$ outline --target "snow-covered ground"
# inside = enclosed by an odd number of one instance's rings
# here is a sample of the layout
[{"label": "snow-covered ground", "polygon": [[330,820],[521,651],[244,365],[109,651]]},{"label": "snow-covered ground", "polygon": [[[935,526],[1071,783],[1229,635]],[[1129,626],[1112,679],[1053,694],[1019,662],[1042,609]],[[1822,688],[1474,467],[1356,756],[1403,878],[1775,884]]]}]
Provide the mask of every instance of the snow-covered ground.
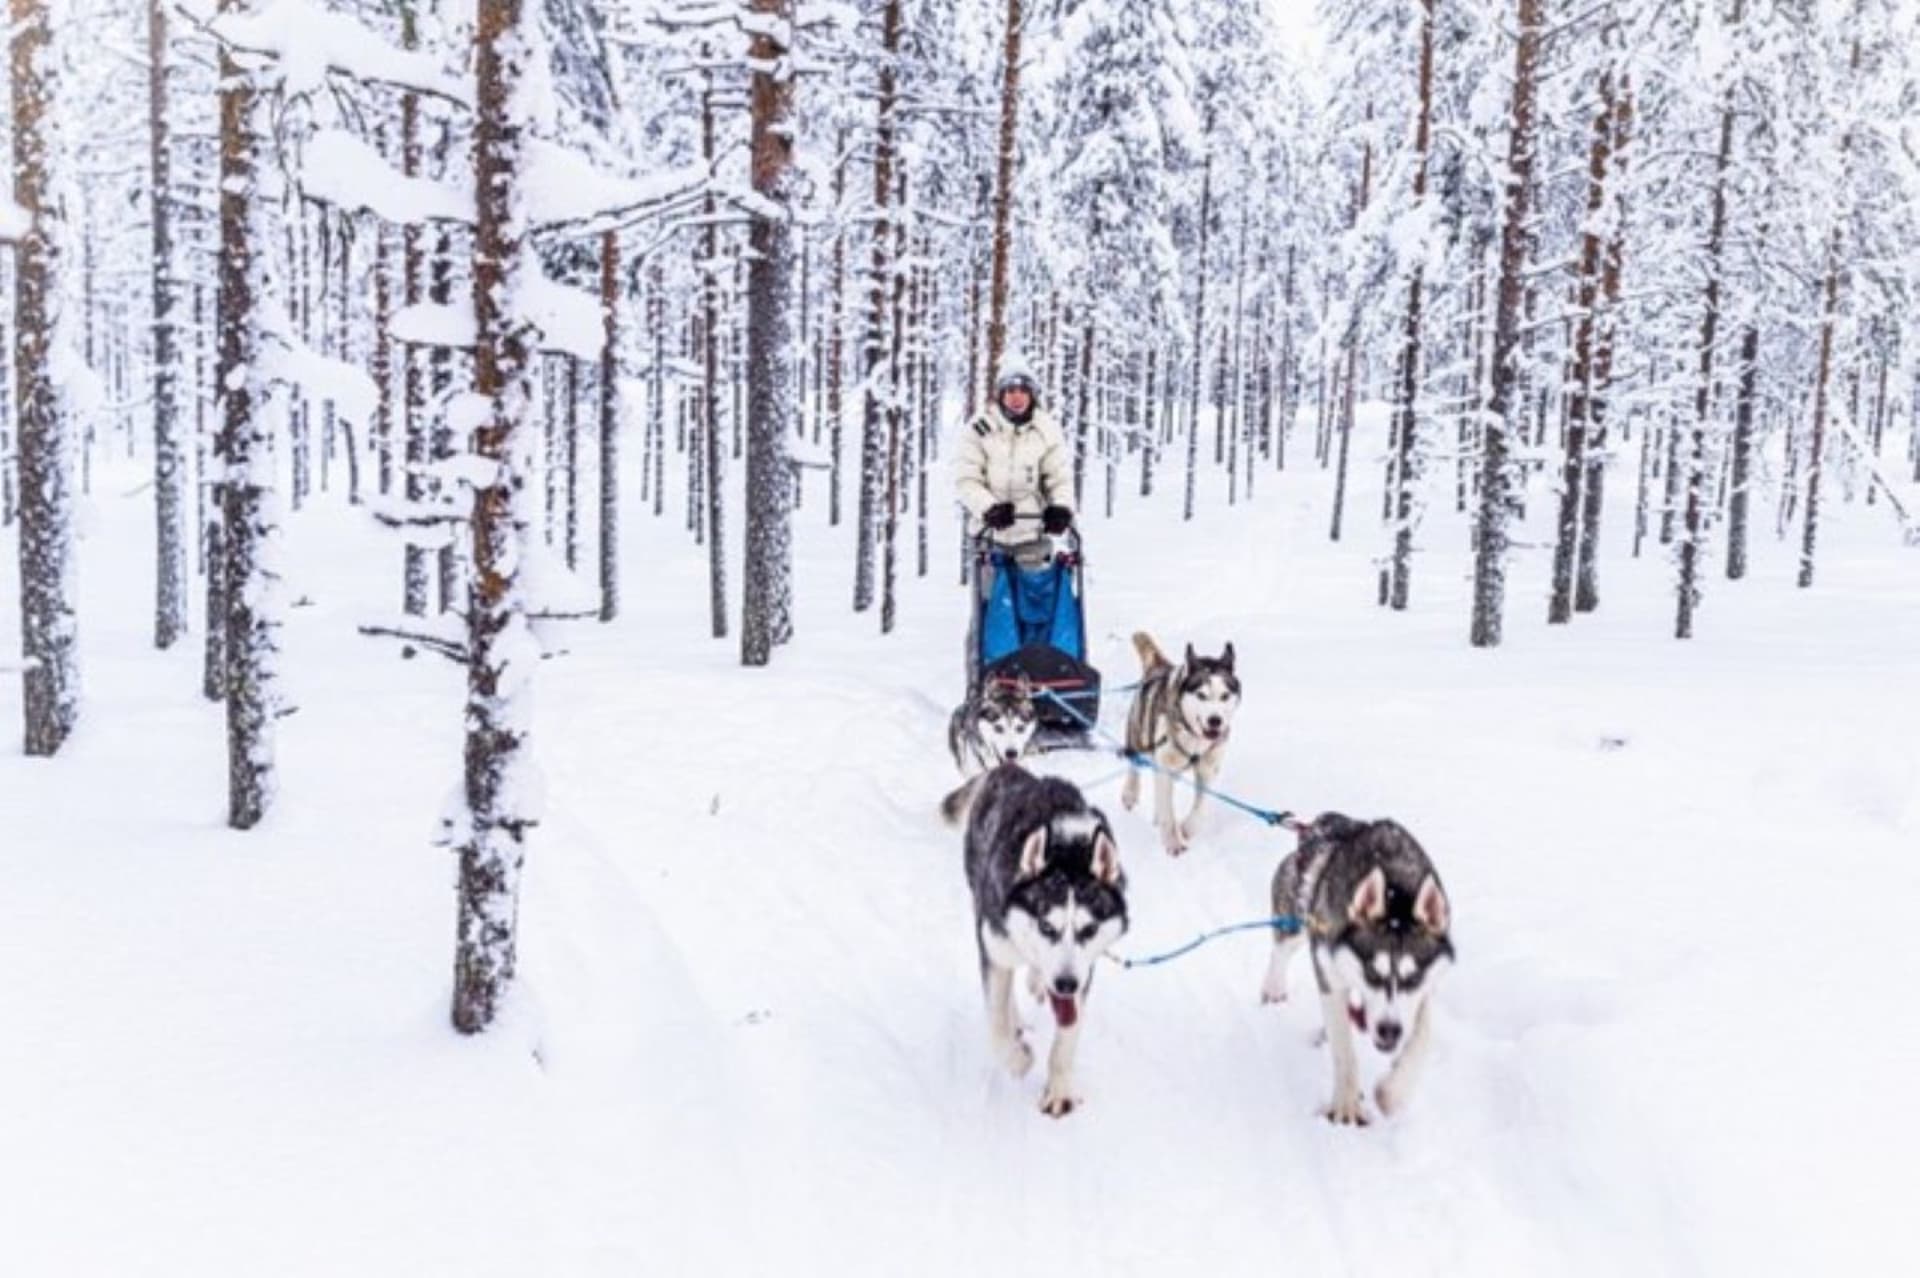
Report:
[{"label": "snow-covered ground", "polygon": [[[448,1029],[454,865],[429,839],[459,759],[460,675],[352,631],[399,600],[399,552],[330,499],[295,519],[286,538],[292,591],[278,807],[255,833],[225,830],[223,719],[197,696],[197,654],[149,650],[151,503],[134,469],[102,469],[85,509],[83,726],[57,761],[20,757],[18,680],[0,688],[0,1273],[11,1275],[843,1273],[1701,1274],[1889,1271],[1920,1248],[1906,1177],[1920,1126],[1913,1073],[1920,949],[1908,919],[1920,887],[1920,552],[1899,549],[1882,510],[1834,505],[1816,590],[1793,589],[1791,551],[1766,538],[1749,582],[1711,581],[1695,641],[1672,642],[1667,562],[1608,554],[1603,612],[1562,630],[1544,626],[1543,551],[1517,563],[1504,648],[1467,647],[1465,532],[1436,515],[1407,616],[1373,606],[1376,491],[1362,475],[1347,543],[1327,544],[1324,475],[1262,473],[1257,502],[1179,523],[1176,491],[1088,527],[1094,656],[1114,683],[1133,678],[1130,632],[1237,649],[1248,694],[1221,784],[1258,803],[1401,819],[1434,853],[1453,898],[1460,965],[1440,996],[1435,1060],[1409,1114],[1358,1132],[1320,1119],[1331,1077],[1312,997],[1261,1007],[1265,938],[1236,934],[1169,966],[1101,976],[1080,1055],[1086,1107],[1059,1123],[1038,1114],[1039,1080],[1002,1077],[988,1056],[957,838],[937,823],[964,608],[944,519],[931,580],[907,582],[896,636],[847,611],[850,549],[815,492],[801,513],[799,639],[754,673],[705,633],[703,562],[673,520],[628,515],[626,617],[574,627],[541,675],[536,742],[551,809],[526,869],[521,978],[507,1022],[476,1041]],[[1192,854],[1169,861],[1142,814],[1119,814],[1113,760],[1058,759],[1115,817],[1132,886],[1135,954],[1265,911],[1266,880],[1293,840],[1215,807]],[[17,595],[11,536],[0,537],[0,600]],[[0,614],[0,651],[18,651],[13,607]]]}]

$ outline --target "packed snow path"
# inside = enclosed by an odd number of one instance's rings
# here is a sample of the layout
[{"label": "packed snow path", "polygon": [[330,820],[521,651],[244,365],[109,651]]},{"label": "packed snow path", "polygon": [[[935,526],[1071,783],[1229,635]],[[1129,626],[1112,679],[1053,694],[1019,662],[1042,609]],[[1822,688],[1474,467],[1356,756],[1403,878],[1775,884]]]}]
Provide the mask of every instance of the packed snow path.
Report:
[{"label": "packed snow path", "polygon": [[[453,867],[428,841],[458,760],[459,673],[352,633],[398,598],[398,552],[337,510],[303,515],[288,534],[297,607],[287,643],[282,795],[262,831],[224,831],[220,713],[197,699],[196,653],[147,651],[142,499],[97,495],[100,560],[83,545],[86,713],[69,751],[50,763],[1,752],[0,1273],[971,1273],[1609,1274],[1823,1271],[1916,1248],[1902,1170],[1919,1129],[1913,1085],[1920,765],[1913,725],[1920,647],[1914,565],[1868,517],[1834,532],[1818,592],[1795,592],[1778,548],[1746,585],[1712,584],[1697,641],[1668,641],[1664,561],[1609,557],[1606,611],[1549,633],[1531,560],[1516,573],[1505,649],[1468,650],[1461,555],[1427,556],[1410,616],[1387,616],[1370,599],[1371,530],[1330,548],[1320,503],[1265,475],[1259,503],[1180,524],[1172,503],[1089,528],[1092,655],[1115,685],[1137,675],[1127,636],[1144,627],[1171,649],[1235,642],[1247,692],[1221,785],[1261,804],[1401,819],[1432,852],[1453,898],[1460,966],[1440,991],[1433,1064],[1407,1115],[1355,1132],[1322,1121],[1331,1072],[1304,963],[1286,1009],[1259,1005],[1266,939],[1234,935],[1164,968],[1100,974],[1080,1055],[1085,1106],[1063,1122],[1039,1115],[1040,1078],[1006,1079],[988,1056],[958,841],[933,811],[955,779],[943,748],[964,623],[948,531],[931,581],[906,583],[899,635],[845,612],[847,546],[803,509],[798,640],[757,673],[705,636],[703,566],[670,526],[634,515],[624,619],[567,630],[568,656],[542,669],[536,741],[550,808],[526,872],[521,980],[510,1020],[480,1042],[447,1030]],[[1092,793],[1119,829],[1138,954],[1264,911],[1267,879],[1294,839],[1216,805],[1190,855],[1170,861],[1111,779]],[[1110,758],[1050,759],[1081,780],[1114,776]],[[18,682],[0,684],[0,722],[18,722]]]}]

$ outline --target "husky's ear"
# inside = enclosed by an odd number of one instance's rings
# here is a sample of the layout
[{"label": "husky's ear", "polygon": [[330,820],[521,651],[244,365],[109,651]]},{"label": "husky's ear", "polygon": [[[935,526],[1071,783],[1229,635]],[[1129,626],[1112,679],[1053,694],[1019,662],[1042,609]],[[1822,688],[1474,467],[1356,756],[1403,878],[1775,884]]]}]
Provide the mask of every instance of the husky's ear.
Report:
[{"label": "husky's ear", "polygon": [[1023,700],[1032,701],[1034,691],[1031,677],[1025,672],[1021,672],[1016,685],[1018,696]]},{"label": "husky's ear", "polygon": [[1043,824],[1029,834],[1023,844],[1017,870],[1017,877],[1023,880],[1037,877],[1044,869],[1047,843],[1047,827]]},{"label": "husky's ear", "polygon": [[1235,662],[1235,653],[1233,644],[1230,640],[1226,644],[1219,664],[1229,673],[1233,673]]},{"label": "husky's ear", "polygon": [[1189,669],[1193,668],[1197,663],[1197,655],[1190,641],[1186,646],[1184,656],[1184,666]]},{"label": "husky's ear", "polygon": [[1103,828],[1097,835],[1092,853],[1091,864],[1093,875],[1102,882],[1110,886],[1117,884],[1121,874],[1116,846],[1110,832]]},{"label": "husky's ear", "polygon": [[1349,920],[1356,923],[1374,923],[1385,916],[1387,885],[1383,869],[1376,867],[1358,885],[1349,904],[1348,913]]},{"label": "husky's ear", "polygon": [[1414,918],[1428,931],[1439,936],[1445,936],[1449,929],[1450,919],[1450,905],[1434,874],[1428,873],[1423,880],[1417,892],[1414,904]]}]

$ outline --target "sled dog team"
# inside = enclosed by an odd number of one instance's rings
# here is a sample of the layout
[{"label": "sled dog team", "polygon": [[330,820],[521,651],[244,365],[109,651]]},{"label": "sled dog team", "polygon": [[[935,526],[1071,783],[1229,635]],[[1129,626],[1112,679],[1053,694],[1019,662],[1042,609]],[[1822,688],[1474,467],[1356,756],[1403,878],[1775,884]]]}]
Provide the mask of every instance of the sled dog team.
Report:
[{"label": "sled dog team", "polygon": [[[1013,983],[1023,969],[1033,998],[1049,1005],[1056,1025],[1040,1109],[1051,1117],[1065,1116],[1078,1104],[1072,1077],[1081,1024],[1097,961],[1128,931],[1127,886],[1109,821],[1071,782],[1022,769],[1037,723],[1033,688],[1025,681],[985,683],[953,714],[948,739],[957,766],[972,777],[943,800],[940,812],[950,825],[965,823],[964,849],[992,1053],[1016,1077],[1025,1076],[1035,1056],[1013,1007]],[[1302,830],[1298,847],[1279,864],[1271,885],[1271,912],[1300,921],[1298,932],[1278,931],[1261,993],[1264,1003],[1287,999],[1289,963],[1303,944],[1311,956],[1334,1067],[1334,1090],[1325,1116],[1337,1124],[1367,1123],[1353,1035],[1364,1035],[1393,1062],[1373,1094],[1378,1110],[1391,1116],[1405,1107],[1429,1052],[1431,990],[1452,962],[1449,901],[1430,861],[1414,837],[1392,820],[1361,821],[1327,812]],[[1242,691],[1230,642],[1218,657],[1198,656],[1190,644],[1177,665],[1143,632],[1133,637],[1143,670],[1125,725],[1127,750],[1153,764],[1154,824],[1168,853],[1177,857],[1191,845],[1207,791],[1220,770]],[[1174,783],[1197,782],[1188,814],[1176,820]],[[1125,779],[1120,802],[1130,811],[1139,798],[1139,767]]]}]

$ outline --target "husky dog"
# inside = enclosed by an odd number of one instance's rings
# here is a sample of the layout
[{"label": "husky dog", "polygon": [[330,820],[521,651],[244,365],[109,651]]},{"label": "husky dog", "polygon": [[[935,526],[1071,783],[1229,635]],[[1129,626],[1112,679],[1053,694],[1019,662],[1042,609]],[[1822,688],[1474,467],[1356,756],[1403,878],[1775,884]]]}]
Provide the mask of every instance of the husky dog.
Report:
[{"label": "husky dog", "polygon": [[1031,683],[1024,675],[1016,681],[994,679],[980,688],[953,712],[949,728],[949,743],[957,768],[964,774],[978,773],[1025,756],[1031,745],[1038,724]]},{"label": "husky dog", "polygon": [[941,807],[950,825],[966,816],[965,869],[974,902],[976,936],[992,1051],[1016,1078],[1024,1075],[1033,1064],[1033,1052],[1015,1015],[1011,988],[1019,968],[1028,968],[1030,988],[1050,1005],[1056,1025],[1041,1110],[1052,1117],[1065,1116],[1078,1104],[1072,1076],[1081,1018],[1097,960],[1128,928],[1124,878],[1107,820],[1071,783],[1059,778],[1037,778],[1012,763],[974,777]]},{"label": "husky dog", "polygon": [[[1218,774],[1234,715],[1242,698],[1231,642],[1217,658],[1197,656],[1190,643],[1179,667],[1169,661],[1151,637],[1141,631],[1132,638],[1143,667],[1143,677],[1128,714],[1126,748],[1159,764],[1154,776],[1154,822],[1170,855],[1181,855],[1192,841],[1206,789]],[[1190,771],[1197,782],[1193,803],[1184,821],[1174,820],[1173,773]],[[1128,772],[1121,795],[1122,806],[1131,811],[1139,796],[1138,770]]]},{"label": "husky dog", "polygon": [[1330,812],[1317,818],[1302,836],[1300,846],[1279,865],[1272,883],[1272,911],[1302,920],[1302,931],[1278,935],[1262,991],[1264,1002],[1286,1000],[1288,962],[1302,940],[1309,941],[1334,1066],[1334,1096],[1325,1116],[1338,1124],[1365,1124],[1352,1031],[1369,1032],[1376,1048],[1396,1059],[1374,1094],[1381,1111],[1389,1116],[1405,1107],[1429,1048],[1430,994],[1453,960],[1448,898],[1427,856],[1411,834],[1390,820],[1361,822]]}]

